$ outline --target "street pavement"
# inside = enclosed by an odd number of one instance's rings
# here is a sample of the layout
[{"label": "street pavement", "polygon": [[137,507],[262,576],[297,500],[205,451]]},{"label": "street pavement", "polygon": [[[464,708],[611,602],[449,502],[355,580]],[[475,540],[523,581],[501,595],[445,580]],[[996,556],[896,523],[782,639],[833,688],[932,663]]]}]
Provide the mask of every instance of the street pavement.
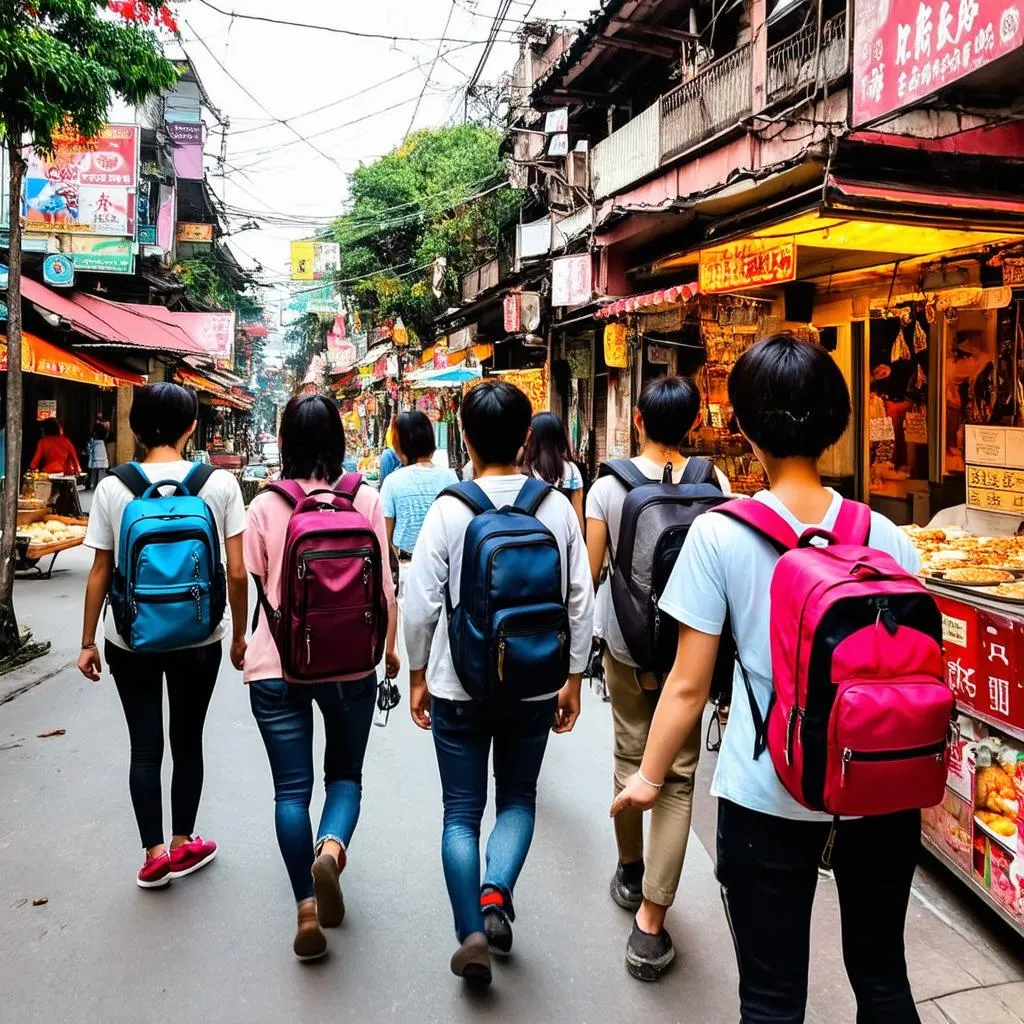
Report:
[{"label": "street pavement", "polygon": [[[611,726],[608,708],[588,692],[575,734],[552,738],[541,779],[536,840],[516,894],[515,951],[486,995],[469,994],[447,971],[454,942],[439,859],[440,793],[430,737],[411,726],[405,698],[386,729],[374,728],[366,765],[363,813],[343,880],[349,914],[342,929],[329,935],[331,954],[318,965],[301,965],[290,954],[295,912],[274,837],[271,777],[240,677],[227,665],[222,672],[207,724],[206,786],[198,828],[221,843],[220,857],[207,869],[157,892],[139,890],[133,880],[141,858],[127,790],[128,743],[116,692],[108,679],[93,687],[74,671],[88,552],[75,550],[57,562],[67,570],[48,581],[19,581],[16,597],[21,620],[55,644],[50,655],[0,682],[0,725],[0,1020],[15,1022],[116,1022],[174,1018],[234,1024],[288,1021],[417,1024],[490,1019],[515,1024],[633,1022],[728,1024],[739,1019],[732,947],[713,875],[714,806],[707,791],[714,760],[709,754],[700,767],[694,827],[679,902],[668,918],[679,956],[675,970],[657,987],[627,977],[622,958],[630,919],[606,895],[616,853],[607,811],[610,795]],[[1020,1024],[1024,1019],[1024,949],[940,868],[925,865],[918,874],[908,927],[910,971],[925,1024]],[[808,1022],[853,1022],[856,1013],[842,967],[834,885],[823,881],[816,910]],[[39,738],[40,732],[64,728],[63,736]]]}]

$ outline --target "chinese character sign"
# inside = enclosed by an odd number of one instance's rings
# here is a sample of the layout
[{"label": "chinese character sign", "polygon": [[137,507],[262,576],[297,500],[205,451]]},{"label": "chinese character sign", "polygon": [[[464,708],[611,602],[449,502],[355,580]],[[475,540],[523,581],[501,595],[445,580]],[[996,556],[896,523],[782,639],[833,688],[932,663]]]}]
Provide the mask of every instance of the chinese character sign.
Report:
[{"label": "chinese character sign", "polygon": [[793,238],[777,240],[746,239],[717,249],[705,250],[700,253],[699,274],[700,290],[705,293],[726,292],[755,285],[789,282],[795,279],[797,267],[796,245]]},{"label": "chinese character sign", "polygon": [[858,126],[909,106],[1015,50],[1024,42],[1020,9],[1015,0],[859,0],[855,7],[853,75],[853,124]]}]

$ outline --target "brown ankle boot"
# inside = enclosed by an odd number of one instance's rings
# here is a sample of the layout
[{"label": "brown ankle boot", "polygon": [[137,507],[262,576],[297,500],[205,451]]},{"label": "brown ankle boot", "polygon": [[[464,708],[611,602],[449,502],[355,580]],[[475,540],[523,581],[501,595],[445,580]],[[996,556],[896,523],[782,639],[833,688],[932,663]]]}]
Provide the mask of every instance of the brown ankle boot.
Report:
[{"label": "brown ankle boot", "polygon": [[451,972],[462,979],[472,988],[485,988],[491,984],[492,976],[487,937],[483,932],[469,935],[451,959]]},{"label": "brown ankle boot", "polygon": [[297,911],[297,930],[293,945],[293,951],[300,960],[316,960],[321,958],[327,953],[327,941],[321,930],[317,917],[316,903],[311,899],[298,904]]},{"label": "brown ankle boot", "polygon": [[330,854],[321,854],[314,862],[312,868],[313,885],[318,919],[321,926],[325,928],[336,928],[342,924],[345,914],[345,907],[339,879],[340,873],[339,862]]}]

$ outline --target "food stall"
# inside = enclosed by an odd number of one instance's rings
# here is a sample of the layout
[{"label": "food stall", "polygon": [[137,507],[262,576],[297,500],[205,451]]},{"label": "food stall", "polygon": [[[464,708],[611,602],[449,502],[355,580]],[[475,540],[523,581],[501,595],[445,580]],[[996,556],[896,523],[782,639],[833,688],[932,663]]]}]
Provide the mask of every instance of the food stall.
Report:
[{"label": "food stall", "polygon": [[1024,762],[1024,535],[1019,535],[1024,515],[1024,428],[968,427],[966,444],[968,505],[939,515],[927,528],[905,527],[922,557],[922,573],[942,612],[945,676],[956,698],[959,730],[952,745],[946,795],[941,804],[923,813],[923,831],[926,847],[1017,931],[1024,935]]}]

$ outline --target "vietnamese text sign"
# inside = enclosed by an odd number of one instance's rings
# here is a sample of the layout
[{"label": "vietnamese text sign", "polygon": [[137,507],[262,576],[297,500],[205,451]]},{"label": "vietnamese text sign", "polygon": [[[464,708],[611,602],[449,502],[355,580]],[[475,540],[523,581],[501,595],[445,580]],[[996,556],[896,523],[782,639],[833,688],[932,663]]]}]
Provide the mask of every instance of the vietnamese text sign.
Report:
[{"label": "vietnamese text sign", "polygon": [[551,306],[574,307],[590,302],[593,297],[593,261],[590,252],[584,254],[563,257],[552,260],[552,285]]},{"label": "vietnamese text sign", "polygon": [[69,255],[76,271],[130,274],[134,272],[134,261],[133,244],[130,239],[108,238],[91,235],[75,235],[71,237],[71,250]]},{"label": "vietnamese text sign", "polygon": [[795,239],[790,238],[773,240],[747,239],[719,248],[701,251],[699,255],[699,291],[706,293],[725,292],[754,286],[787,282],[795,279],[797,258]]},{"label": "vietnamese text sign", "polygon": [[1024,428],[998,427],[967,425],[965,429],[965,461],[969,464],[1024,470]]},{"label": "vietnamese text sign", "polygon": [[968,465],[967,470],[967,504],[969,508],[995,512],[1001,512],[1024,516],[1024,471]]},{"label": "vietnamese text sign", "polygon": [[858,0],[855,9],[853,48],[853,123],[855,127],[907,107],[1013,51],[1024,42],[1020,9],[1013,0]]},{"label": "vietnamese text sign", "polygon": [[213,224],[179,222],[177,226],[177,241],[187,243],[211,243],[213,239]]}]

